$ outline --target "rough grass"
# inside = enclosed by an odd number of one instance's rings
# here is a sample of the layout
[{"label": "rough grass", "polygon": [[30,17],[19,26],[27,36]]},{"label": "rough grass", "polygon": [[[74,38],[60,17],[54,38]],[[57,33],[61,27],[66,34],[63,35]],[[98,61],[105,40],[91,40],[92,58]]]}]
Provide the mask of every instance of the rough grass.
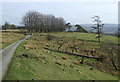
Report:
[{"label": "rough grass", "polygon": [[[35,36],[33,36],[27,40],[21,43],[14,54],[12,58],[12,60],[10,66],[6,75],[4,78],[4,80],[33,80],[31,79],[36,80],[116,80],[119,78],[116,76],[112,75],[102,72],[97,69],[92,67],[91,65],[94,63],[96,63],[96,60],[90,59],[85,58],[84,63],[85,64],[80,64],[81,58],[82,57],[72,56],[71,56],[67,54],[63,54],[50,51],[43,49],[43,46],[56,49],[58,48],[58,43],[57,45],[58,38],[54,38],[50,41],[47,40],[45,36],[41,36],[44,35],[48,35],[43,33],[44,34],[39,34]],[[63,36],[67,37],[67,40],[71,40],[71,36],[75,37],[75,34],[67,33],[64,34],[62,33],[57,34],[51,33],[58,37],[63,37]],[[85,45],[90,49],[91,45],[95,44],[96,47],[99,47],[97,42],[88,42],[88,41],[84,43],[87,44],[89,43],[89,46]],[[87,38],[87,35],[82,33],[81,34],[83,34],[85,37],[80,37],[80,35],[78,32],[79,38],[77,39],[82,39]],[[63,47],[59,49],[62,50],[64,50],[65,46],[64,44]],[[93,40],[88,38],[84,40]],[[112,40],[111,43],[116,44]],[[71,45],[73,44],[69,43],[67,44],[71,44]],[[89,33],[88,36],[89,38]],[[103,41],[106,42],[108,41]],[[70,51],[72,50],[67,50]],[[93,68],[92,70],[90,69]]]},{"label": "rough grass", "polygon": [[[52,35],[59,37],[65,37],[63,36],[68,37],[72,37],[85,41],[92,42],[96,43],[94,42],[98,42],[98,40],[96,38],[97,34],[89,33],[90,34],[86,33],[78,33],[74,32],[70,33],[60,32],[62,33],[52,33]],[[118,44],[118,37],[105,35],[100,35],[102,36],[101,39],[101,43],[109,43]]]},{"label": "rough grass", "polygon": [[1,38],[2,36],[2,49],[6,47],[16,41],[21,39],[25,37],[23,34],[13,33],[4,33],[3,31]]}]

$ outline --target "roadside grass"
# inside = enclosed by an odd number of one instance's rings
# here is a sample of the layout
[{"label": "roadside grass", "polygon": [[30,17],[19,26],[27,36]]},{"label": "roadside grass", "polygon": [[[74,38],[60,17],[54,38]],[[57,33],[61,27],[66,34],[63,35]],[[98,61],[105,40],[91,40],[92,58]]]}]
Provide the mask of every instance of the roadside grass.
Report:
[{"label": "roadside grass", "polygon": [[[84,33],[58,33],[59,34],[51,33],[49,34],[53,35],[57,37],[55,37],[49,41],[46,38],[47,33],[39,33],[41,34],[37,34],[24,41],[19,45],[14,54],[12,58],[12,60],[6,75],[5,76],[3,80],[43,80],[117,80],[118,78],[117,76],[106,73],[103,72],[93,67],[93,64],[99,64],[96,60],[85,58],[84,60],[84,64],[80,64],[81,60],[81,57],[73,56],[66,54],[50,51],[43,49],[43,47],[47,47],[53,49],[57,49],[59,45],[57,44],[59,41],[58,39],[64,36],[65,36],[65,39],[63,40],[67,41],[68,44],[67,45],[71,45],[74,43],[70,43],[75,39],[73,38],[77,35],[77,39],[89,40],[93,40],[89,38],[95,36],[92,34],[88,34],[88,36]],[[87,42],[83,41],[85,46],[85,47],[79,49],[81,50],[85,48],[86,49],[91,49],[92,46],[96,48],[99,48],[99,43],[95,42]],[[65,50],[66,46],[66,45],[64,45],[59,49],[61,50]],[[113,40],[109,43],[113,43],[116,44],[116,42],[112,42],[115,40]],[[65,51],[71,52],[71,50],[69,49]],[[104,39],[103,41],[107,43],[108,42]],[[77,53],[81,54],[81,52],[74,52]],[[78,44],[80,42],[82,42],[78,40]],[[87,54],[83,52],[82,54]],[[113,36],[112,38],[114,38]],[[95,41],[97,41],[96,39]],[[92,71],[91,69],[92,67]]]},{"label": "roadside grass", "polygon": [[0,48],[1,49],[2,49],[8,46],[16,41],[21,39],[25,37],[23,34],[13,33],[4,33],[3,31],[1,38],[2,36],[1,40],[2,38],[2,48]]}]

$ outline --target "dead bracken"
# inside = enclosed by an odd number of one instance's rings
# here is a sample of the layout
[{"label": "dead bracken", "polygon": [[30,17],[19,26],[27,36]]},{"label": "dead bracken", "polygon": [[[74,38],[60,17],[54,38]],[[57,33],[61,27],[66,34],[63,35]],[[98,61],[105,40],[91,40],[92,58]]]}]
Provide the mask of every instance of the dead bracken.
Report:
[{"label": "dead bracken", "polygon": [[72,62],[76,65],[80,65],[80,62],[78,61]]}]

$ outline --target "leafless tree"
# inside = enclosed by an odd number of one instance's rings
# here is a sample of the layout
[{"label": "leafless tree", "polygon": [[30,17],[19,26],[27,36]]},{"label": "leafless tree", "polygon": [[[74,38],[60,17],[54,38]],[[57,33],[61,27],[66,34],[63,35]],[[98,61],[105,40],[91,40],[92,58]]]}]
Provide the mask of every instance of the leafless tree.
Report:
[{"label": "leafless tree", "polygon": [[54,17],[56,16],[51,15],[47,15],[34,11],[30,11],[26,13],[24,17],[23,15],[22,22],[21,23],[27,28],[29,32],[60,32],[65,30],[66,29],[65,26],[65,22],[63,18],[62,17],[58,18]]},{"label": "leafless tree", "polygon": [[[38,28],[37,25],[38,27],[38,22],[40,17],[38,12],[34,11],[30,11],[27,13],[26,14],[22,19],[22,24],[26,26],[25,27],[29,30],[27,31],[31,32],[37,28]],[[39,22],[39,24],[40,24],[40,23]]]},{"label": "leafless tree", "polygon": [[101,26],[102,28],[104,24],[101,24],[101,22],[100,17],[96,15],[97,16],[93,16],[92,19],[94,19],[94,23],[95,22],[97,26],[95,27],[91,27],[97,30],[97,32],[98,36],[95,38],[98,38],[98,42],[102,41],[100,40],[101,36]]}]

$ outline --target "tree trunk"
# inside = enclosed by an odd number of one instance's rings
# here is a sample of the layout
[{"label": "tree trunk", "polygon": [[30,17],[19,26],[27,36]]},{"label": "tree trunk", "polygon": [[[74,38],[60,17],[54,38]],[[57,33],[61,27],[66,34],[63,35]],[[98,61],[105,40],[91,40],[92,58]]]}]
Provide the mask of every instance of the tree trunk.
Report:
[{"label": "tree trunk", "polygon": [[100,31],[98,26],[98,42],[100,42]]},{"label": "tree trunk", "polygon": [[98,39],[98,42],[100,42],[100,36]]},{"label": "tree trunk", "polygon": [[97,22],[98,33],[98,42],[100,42],[100,30],[99,26],[100,26],[98,21]]}]

